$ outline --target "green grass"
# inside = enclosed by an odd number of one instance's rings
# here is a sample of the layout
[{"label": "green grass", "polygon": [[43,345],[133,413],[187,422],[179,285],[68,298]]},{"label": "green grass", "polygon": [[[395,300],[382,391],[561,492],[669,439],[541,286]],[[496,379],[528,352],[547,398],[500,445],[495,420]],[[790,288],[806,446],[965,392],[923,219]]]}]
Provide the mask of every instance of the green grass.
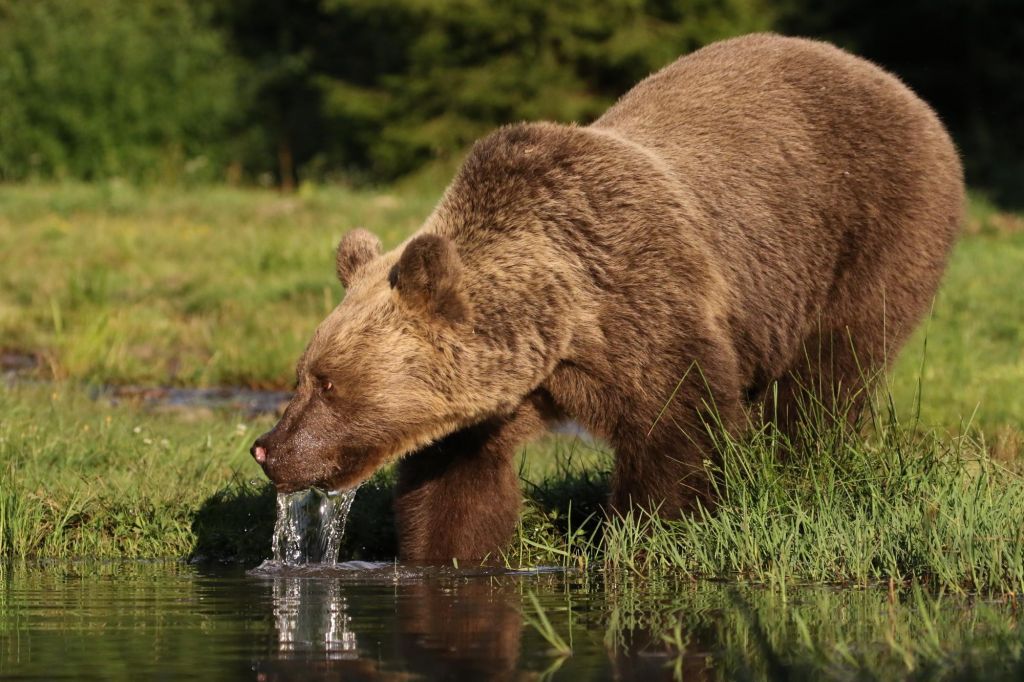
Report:
[{"label": "green grass", "polygon": [[344,231],[359,226],[372,227],[390,247],[416,228],[438,198],[438,191],[362,192],[304,187],[296,196],[222,188],[145,193],[126,185],[0,186],[0,252],[11,266],[0,270],[0,346],[41,355],[49,374],[89,382],[290,387],[295,361],[317,324],[341,297],[341,288],[334,275],[334,247]]},{"label": "green grass", "polygon": [[1020,449],[1022,443],[1018,440],[1024,423],[1024,330],[1024,290],[1020,277],[1024,270],[1024,218],[997,212],[979,199],[972,204],[967,233],[955,250],[942,288],[934,303],[932,315],[905,348],[892,376],[892,389],[898,405],[909,407],[913,402],[919,378],[923,378],[924,392],[921,402],[922,419],[928,424],[954,426],[972,419],[985,426],[991,435],[1008,439],[1003,447]]},{"label": "green grass", "polygon": [[[295,196],[222,188],[144,193],[122,184],[0,187],[0,249],[15,266],[0,271],[0,349],[34,352],[45,361],[36,378],[58,377],[67,381],[0,388],[0,557],[198,557],[256,562],[267,554],[273,517],[273,494],[245,451],[272,419],[245,420],[219,411],[207,416],[160,414],[89,399],[87,386],[108,383],[286,386],[309,333],[342,293],[333,276],[332,249],[339,234],[355,225],[371,227],[393,246],[429,212],[442,184],[428,177],[384,193],[307,186]],[[816,435],[814,451],[791,451],[770,432],[724,444],[723,502],[713,514],[672,523],[641,515],[599,524],[611,460],[603,449],[562,435],[527,448],[521,461],[527,507],[507,560],[515,564],[602,567],[619,574],[665,574],[747,580],[780,586],[798,582],[870,585],[891,580],[991,593],[1024,592],[1024,539],[1019,521],[1024,492],[1019,474],[1024,410],[1022,336],[1024,237],[1019,220],[975,200],[969,233],[958,247],[929,324],[909,345],[890,380],[893,401],[864,436],[827,428]],[[346,536],[345,555],[366,558],[395,556],[388,471],[360,490]]]},{"label": "green grass", "polygon": [[[241,385],[282,388],[291,386],[294,364],[315,327],[343,294],[333,274],[333,249],[341,233],[360,225],[379,233],[387,247],[398,243],[421,223],[439,197],[448,174],[442,169],[386,190],[372,191],[307,185],[290,197],[267,191],[219,187],[142,191],[125,184],[0,186],[0,251],[13,266],[0,269],[0,350],[24,351],[41,357],[44,375],[103,384]],[[1024,219],[973,199],[967,235],[957,249],[928,325],[909,343],[894,372],[892,390],[899,405],[912,405],[923,363],[926,386],[921,412],[926,423],[954,428],[974,417],[993,438],[1002,438],[1009,449],[1018,448],[1024,415],[1024,352],[1024,288],[1018,285],[1024,266]]]},{"label": "green grass", "polygon": [[854,433],[823,416],[818,422],[811,447],[796,447],[769,427],[742,440],[723,439],[721,465],[710,466],[721,496],[717,508],[675,521],[640,511],[602,523],[594,475],[585,468],[564,470],[543,480],[531,493],[531,506],[508,557],[512,563],[550,563],[577,567],[597,566],[614,573],[644,576],[668,574],[702,578],[751,581],[784,589],[794,583],[871,586],[891,580],[900,585],[917,580],[949,590],[1001,594],[1024,594],[1024,528],[1019,521],[1024,504],[1023,461],[1004,463],[994,459],[975,434],[952,437],[943,431],[920,430],[901,424],[891,409],[871,427]]},{"label": "green grass", "polygon": [[[598,451],[578,456],[578,443],[564,437],[534,445],[524,453],[526,512],[505,560],[512,565],[599,568],[621,575],[670,575],[750,581],[786,588],[792,582],[869,585],[920,580],[933,586],[991,594],[1024,593],[1024,529],[1019,522],[1024,503],[1024,481],[1012,468],[992,459],[979,441],[967,436],[952,438],[943,432],[916,432],[885,419],[862,435],[831,426],[820,429],[811,450],[793,448],[769,430],[723,444],[723,465],[716,473],[723,497],[716,511],[672,522],[641,513],[604,522],[600,507],[607,493],[608,455]],[[0,393],[0,548],[0,557],[196,557],[257,562],[267,555],[274,511],[273,495],[246,451],[254,435],[270,422],[265,418],[249,424],[221,414],[197,423],[92,401],[78,390],[27,386]],[[389,472],[385,471],[359,490],[343,548],[345,557],[384,558],[395,556]]]}]

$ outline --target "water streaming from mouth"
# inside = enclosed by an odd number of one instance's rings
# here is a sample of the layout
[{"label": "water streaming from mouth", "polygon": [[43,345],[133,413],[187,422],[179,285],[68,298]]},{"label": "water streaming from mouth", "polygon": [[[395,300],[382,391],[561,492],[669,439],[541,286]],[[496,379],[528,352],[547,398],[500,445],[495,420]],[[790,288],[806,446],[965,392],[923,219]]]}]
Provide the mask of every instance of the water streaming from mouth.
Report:
[{"label": "water streaming from mouth", "polygon": [[313,564],[336,565],[345,527],[345,523],[355,497],[356,489],[341,491],[325,492],[315,488],[277,496],[277,515],[272,543],[273,562],[285,565],[300,565]]}]

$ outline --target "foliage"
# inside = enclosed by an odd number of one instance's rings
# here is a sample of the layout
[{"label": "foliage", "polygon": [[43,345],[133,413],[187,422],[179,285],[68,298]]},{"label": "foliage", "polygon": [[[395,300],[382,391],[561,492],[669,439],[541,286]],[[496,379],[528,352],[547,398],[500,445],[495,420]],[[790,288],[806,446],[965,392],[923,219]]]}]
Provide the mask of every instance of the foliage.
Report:
[{"label": "foliage", "polygon": [[273,129],[277,153],[289,159],[278,170],[287,181],[292,161],[305,165],[306,176],[341,170],[347,175],[387,180],[409,172],[429,160],[455,154],[493,126],[522,119],[590,120],[636,81],[682,54],[720,38],[769,27],[771,14],[760,0],[601,0],[595,3],[537,0],[496,3],[479,0],[387,0],[381,3],[358,0],[289,3],[236,0],[218,3],[220,20],[234,38],[234,45],[254,65],[260,85],[255,106],[256,118]]},{"label": "foliage", "polygon": [[324,74],[325,115],[334,127],[368,133],[345,137],[341,155],[379,177],[393,177],[413,169],[423,161],[460,150],[496,124],[522,120],[590,121],[631,85],[678,56],[718,39],[768,27],[768,14],[757,0],[686,0],[682,2],[611,0],[583,4],[566,0],[522,0],[512,3],[460,0],[431,3],[408,0],[369,3],[358,0],[335,0],[330,4],[339,26],[346,27],[355,43],[346,43],[360,53],[396,34],[383,65],[341,59],[344,69]]},{"label": "foliage", "polygon": [[0,179],[9,181],[46,177],[91,179],[121,176],[137,180],[159,181],[220,178],[231,151],[229,141],[238,113],[238,66],[219,35],[187,0],[106,0],[97,3],[90,0],[0,0]]},{"label": "foliage", "polygon": [[210,179],[277,181],[289,189],[300,180],[390,181],[437,159],[451,158],[492,127],[526,118],[587,122],[641,78],[678,57],[715,40],[752,31],[771,30],[832,40],[895,71],[937,108],[964,153],[968,179],[1003,205],[1021,204],[1024,140],[1016,119],[1022,105],[1020,44],[1024,41],[1024,14],[1013,0],[884,3],[879,0],[600,0],[586,4],[562,0],[519,0],[495,3],[482,0],[115,0],[100,3],[83,0],[0,1],[0,179],[125,177],[134,181]]}]

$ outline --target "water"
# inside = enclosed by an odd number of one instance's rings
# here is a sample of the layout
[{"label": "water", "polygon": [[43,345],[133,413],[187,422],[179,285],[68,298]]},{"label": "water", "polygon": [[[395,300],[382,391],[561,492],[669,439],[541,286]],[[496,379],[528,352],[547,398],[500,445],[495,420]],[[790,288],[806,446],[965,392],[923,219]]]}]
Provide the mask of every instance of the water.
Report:
[{"label": "water", "polygon": [[[0,570],[0,678],[31,680],[82,679],[243,679],[265,682],[278,680],[539,679],[571,680],[888,679],[1023,679],[1024,641],[1012,604],[950,597],[919,608],[913,598],[891,601],[885,589],[799,588],[786,593],[730,583],[632,579],[587,573],[408,567],[393,563],[345,563],[284,567],[269,575],[249,575],[240,567],[195,566],[178,563],[65,563]],[[571,649],[571,655],[562,655],[539,627],[534,598],[554,631]]]},{"label": "water", "polygon": [[[108,401],[112,406],[125,403],[138,405],[149,411],[186,417],[203,418],[217,410],[232,412],[250,417],[281,412],[292,396],[292,392],[259,390],[237,387],[194,388],[130,385],[102,386],[90,388],[89,394],[94,399]],[[10,385],[41,382],[46,378],[40,356],[34,354],[12,351],[0,351],[0,383]]]},{"label": "water", "polygon": [[336,564],[345,528],[345,523],[356,494],[356,489],[343,491],[325,492],[315,488],[277,496],[277,513],[272,542],[272,564],[263,566],[264,570],[274,565]]},{"label": "water", "polygon": [[215,410],[224,410],[245,415],[249,417],[280,412],[290,399],[292,394],[284,391],[265,391],[234,387],[204,388],[179,388],[152,386],[109,386],[94,389],[91,396],[96,399],[105,399],[113,405],[124,403],[139,405],[150,411],[167,414],[204,416]]}]

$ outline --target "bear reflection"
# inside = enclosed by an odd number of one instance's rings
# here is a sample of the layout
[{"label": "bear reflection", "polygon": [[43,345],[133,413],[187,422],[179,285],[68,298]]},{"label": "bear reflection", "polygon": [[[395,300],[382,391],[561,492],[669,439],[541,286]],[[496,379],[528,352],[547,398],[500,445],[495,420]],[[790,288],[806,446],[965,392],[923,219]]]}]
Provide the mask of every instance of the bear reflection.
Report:
[{"label": "bear reflection", "polygon": [[[617,633],[606,632],[608,612],[589,614],[597,619],[577,626],[588,632],[577,632],[576,654],[560,663],[548,653],[550,647],[523,619],[523,583],[511,576],[423,578],[387,581],[377,572],[375,584],[357,583],[334,579],[276,578],[270,584],[274,627],[268,656],[251,667],[260,682],[295,679],[398,680],[426,677],[430,679],[503,680],[537,679],[547,665],[561,666],[560,677],[635,680],[709,680],[716,676],[701,644],[708,633],[689,633],[695,636],[682,658],[656,632],[620,622]],[[558,629],[564,633],[566,622],[557,622]]]},{"label": "bear reflection", "polygon": [[354,585],[331,579],[274,578],[272,588],[276,642],[271,643],[274,655],[253,665],[257,681],[266,682],[289,679],[403,680],[426,675],[432,678],[517,680],[536,676],[516,671],[522,626],[518,593],[508,585],[482,577],[469,580],[430,580],[407,584]]},{"label": "bear reflection", "polygon": [[441,589],[437,585],[423,584],[412,586],[402,597],[399,608],[400,618],[396,654],[413,670],[429,672],[433,676],[454,679],[486,679],[509,680],[527,677],[526,673],[516,674],[523,618],[519,610],[519,595],[510,585],[488,580],[473,580]]}]

